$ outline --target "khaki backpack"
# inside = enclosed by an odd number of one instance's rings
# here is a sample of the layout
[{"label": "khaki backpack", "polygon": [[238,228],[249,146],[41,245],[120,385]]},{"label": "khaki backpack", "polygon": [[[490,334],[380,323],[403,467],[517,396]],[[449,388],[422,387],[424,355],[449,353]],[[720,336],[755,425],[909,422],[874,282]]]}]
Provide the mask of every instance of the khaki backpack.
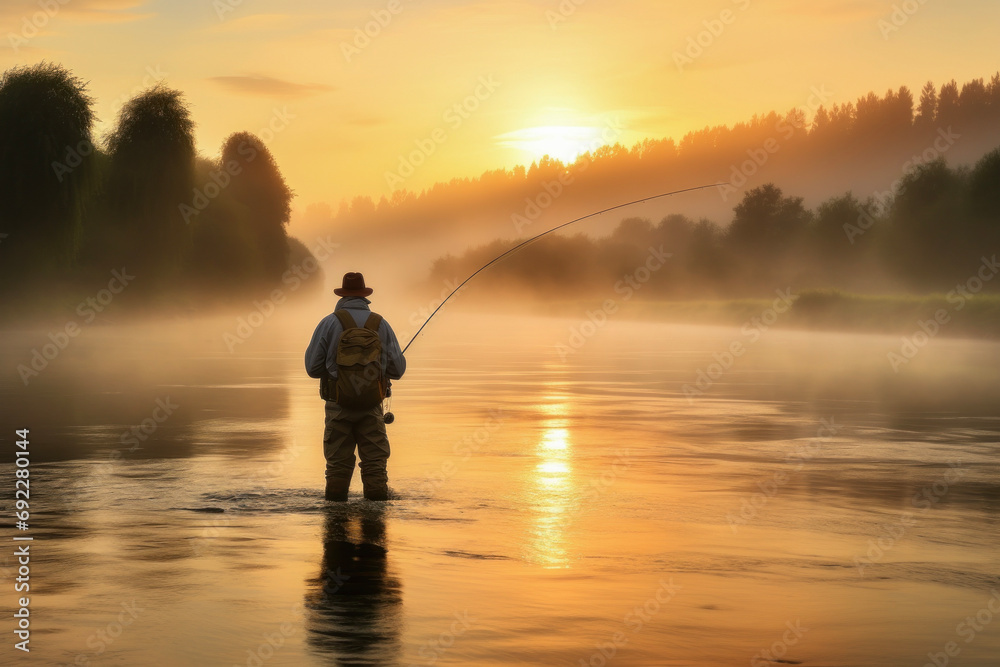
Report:
[{"label": "khaki backpack", "polygon": [[382,345],[378,332],[382,319],[380,315],[371,313],[363,327],[358,327],[350,313],[344,310],[334,312],[341,323],[343,331],[336,349],[337,381],[331,389],[331,379],[321,383],[320,392],[322,398],[333,401],[344,408],[360,410],[369,410],[380,404],[385,397],[387,384],[381,367]]}]

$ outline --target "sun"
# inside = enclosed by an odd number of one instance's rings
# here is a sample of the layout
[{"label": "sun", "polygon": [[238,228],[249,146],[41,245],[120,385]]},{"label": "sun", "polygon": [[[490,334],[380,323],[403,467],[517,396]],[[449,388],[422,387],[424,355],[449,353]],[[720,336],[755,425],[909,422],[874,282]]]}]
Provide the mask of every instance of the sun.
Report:
[{"label": "sun", "polygon": [[595,150],[604,144],[602,128],[590,126],[554,125],[545,125],[525,128],[500,135],[496,138],[499,145],[517,149],[524,152],[534,161],[546,156],[560,160],[565,164],[570,164],[581,154]]}]

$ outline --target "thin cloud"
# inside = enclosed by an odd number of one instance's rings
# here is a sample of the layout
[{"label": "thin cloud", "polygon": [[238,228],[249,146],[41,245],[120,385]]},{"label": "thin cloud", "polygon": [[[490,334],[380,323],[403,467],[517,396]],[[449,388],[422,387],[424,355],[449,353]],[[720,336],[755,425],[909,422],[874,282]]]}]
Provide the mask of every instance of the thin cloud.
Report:
[{"label": "thin cloud", "polygon": [[55,21],[64,20],[89,24],[113,24],[130,22],[157,16],[152,12],[139,13],[135,11],[149,4],[149,0],[73,0],[65,4],[57,3],[58,9],[40,11],[40,5],[34,2],[22,2],[4,3],[0,10],[0,19],[7,23],[13,22],[19,28],[25,19],[35,23],[36,28],[40,27],[36,14],[48,15],[44,27],[50,27]]},{"label": "thin cloud", "polygon": [[215,23],[208,28],[209,32],[230,33],[271,32],[290,29],[306,23],[311,19],[307,16],[295,16],[287,14],[266,14],[262,13],[230,18],[223,22]]},{"label": "thin cloud", "polygon": [[853,22],[870,20],[886,13],[885,7],[874,6],[878,4],[859,0],[817,0],[813,2],[804,4],[799,0],[792,2],[785,2],[784,11],[790,15],[811,19],[818,19]]},{"label": "thin cloud", "polygon": [[210,77],[209,80],[235,93],[248,95],[283,98],[312,96],[334,91],[335,87],[322,84],[300,84],[272,77],[257,75],[248,75],[244,76],[228,76]]},{"label": "thin cloud", "polygon": [[387,124],[389,122],[385,117],[370,115],[364,116],[355,116],[347,121],[350,125],[362,127],[373,127]]}]

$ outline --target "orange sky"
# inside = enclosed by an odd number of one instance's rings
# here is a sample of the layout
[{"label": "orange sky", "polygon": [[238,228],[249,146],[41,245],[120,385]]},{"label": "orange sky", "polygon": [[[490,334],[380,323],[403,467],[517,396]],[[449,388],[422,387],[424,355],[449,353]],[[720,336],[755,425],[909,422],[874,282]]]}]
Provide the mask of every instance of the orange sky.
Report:
[{"label": "orange sky", "polygon": [[[388,0],[284,3],[273,0],[4,0],[0,10],[5,36],[1,67],[51,60],[64,64],[89,83],[104,134],[123,100],[157,78],[185,92],[195,120],[199,150],[216,156],[225,136],[234,131],[276,128],[263,134],[297,197],[296,209],[321,200],[335,203],[358,194],[382,196],[397,188],[421,189],[437,181],[531,161],[546,152],[566,157],[607,140],[631,144],[646,138],[677,137],[708,124],[733,123],[760,112],[810,104],[811,90],[825,91],[829,103],[849,101],[866,92],[907,84],[917,91],[924,82],[988,77],[997,70],[995,31],[1000,22],[1000,3],[990,0],[859,2],[851,0],[719,0],[683,3],[646,0],[573,0],[470,2],[451,0]],[[702,52],[685,50],[700,38]]]}]

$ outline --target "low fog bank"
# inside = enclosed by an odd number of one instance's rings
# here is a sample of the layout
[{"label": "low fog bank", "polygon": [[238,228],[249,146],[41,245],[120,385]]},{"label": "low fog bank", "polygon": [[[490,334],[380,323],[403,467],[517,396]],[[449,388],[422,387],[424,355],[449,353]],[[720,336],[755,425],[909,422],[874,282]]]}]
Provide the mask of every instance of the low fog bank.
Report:
[{"label": "low fog bank", "polygon": [[[634,400],[664,400],[673,421],[743,400],[800,406],[857,425],[897,431],[898,438],[933,432],[947,415],[996,416],[1000,400],[1000,384],[993,369],[1000,358],[1000,343],[930,338],[901,364],[892,363],[889,354],[903,355],[898,336],[793,332],[766,325],[766,313],[750,326],[699,326],[636,321],[612,312],[596,324],[585,311],[566,317],[477,311],[471,292],[443,310],[408,351],[408,374],[398,385],[395,400],[403,411],[409,401],[439,401],[466,381],[474,392],[488,392],[491,381],[518,401],[541,386],[562,386],[569,374],[581,374],[573,392],[624,391]],[[87,328],[24,382],[15,369],[50,342],[46,331],[0,332],[0,389],[5,397],[4,414],[30,425],[44,460],[111,457],[144,458],[278,451],[287,437],[283,425],[302,410],[322,411],[316,382],[306,376],[301,358],[318,319],[327,313],[321,301],[308,308],[284,305],[262,320],[244,315],[204,318],[187,322],[143,322]],[[375,296],[372,305],[389,319],[404,344],[415,331],[409,317],[419,318],[422,305]],[[168,408],[177,407],[132,449],[131,428]]]}]

